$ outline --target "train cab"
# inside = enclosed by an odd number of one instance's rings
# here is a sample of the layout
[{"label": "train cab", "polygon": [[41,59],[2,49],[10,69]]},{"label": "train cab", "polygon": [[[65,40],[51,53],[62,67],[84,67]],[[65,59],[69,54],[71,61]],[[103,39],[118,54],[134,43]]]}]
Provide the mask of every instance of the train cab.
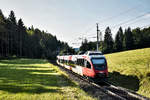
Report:
[{"label": "train cab", "polygon": [[108,77],[108,71],[107,66],[107,62],[104,56],[95,56],[93,57],[94,56],[90,57],[91,59],[92,65],[93,67],[93,71],[94,69],[96,76],[95,74],[95,78],[104,78]]},{"label": "train cab", "polygon": [[91,66],[91,72],[95,73],[94,74],[94,76],[92,76],[92,78],[97,80],[98,79],[99,80],[104,79],[108,77],[108,73],[107,62],[105,56],[102,56],[104,55],[100,52],[94,51],[89,51],[85,53],[87,56],[89,60],[90,65],[88,66]]}]

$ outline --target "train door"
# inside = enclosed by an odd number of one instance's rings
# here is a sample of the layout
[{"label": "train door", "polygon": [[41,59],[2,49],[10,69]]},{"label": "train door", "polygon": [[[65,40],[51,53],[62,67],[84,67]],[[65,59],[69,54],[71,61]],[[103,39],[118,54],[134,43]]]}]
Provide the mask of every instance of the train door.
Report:
[{"label": "train door", "polygon": [[75,68],[73,69],[72,70],[77,73],[81,75],[83,75],[82,68],[82,67],[84,64],[84,59],[77,59],[77,62]]},{"label": "train door", "polygon": [[93,77],[94,77],[95,74],[90,63],[90,62],[85,59],[84,62],[83,74],[86,76]]}]

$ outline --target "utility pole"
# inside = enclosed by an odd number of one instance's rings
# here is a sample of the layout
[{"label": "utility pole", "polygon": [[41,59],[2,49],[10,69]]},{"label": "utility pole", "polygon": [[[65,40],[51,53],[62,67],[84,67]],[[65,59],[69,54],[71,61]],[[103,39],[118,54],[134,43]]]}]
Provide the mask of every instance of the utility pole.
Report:
[{"label": "utility pole", "polygon": [[96,23],[97,27],[97,52],[99,48],[99,28],[98,23]]}]

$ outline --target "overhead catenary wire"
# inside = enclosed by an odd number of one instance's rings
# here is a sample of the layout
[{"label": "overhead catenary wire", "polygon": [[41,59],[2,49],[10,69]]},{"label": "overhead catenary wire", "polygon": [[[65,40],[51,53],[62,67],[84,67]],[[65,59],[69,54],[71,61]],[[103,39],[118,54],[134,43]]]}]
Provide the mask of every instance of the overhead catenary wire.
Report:
[{"label": "overhead catenary wire", "polygon": [[[111,27],[113,29],[119,26],[121,26],[130,22],[133,22],[133,21],[142,17],[150,13],[150,11],[147,12],[141,15],[139,15],[135,17],[120,23],[115,25]],[[96,36],[94,34],[90,34],[94,36],[89,36],[91,37]],[[105,29],[101,31],[102,32],[106,31],[105,30]],[[132,23],[132,24],[133,24],[134,23]]]},{"label": "overhead catenary wire", "polygon": [[130,23],[130,22],[126,24],[125,24],[122,26],[127,25],[125,26],[130,25],[131,25],[136,23],[140,21],[147,20],[148,20],[148,19],[150,16],[146,17],[148,18],[139,19],[134,21]]},{"label": "overhead catenary wire", "polygon": [[[122,12],[120,12],[120,13],[110,17],[106,18],[102,20],[98,21],[98,23],[102,23],[107,21],[110,20],[117,18],[119,15],[119,17],[134,10],[138,8],[137,7],[141,6],[139,5],[137,5],[133,7],[126,10]],[[87,35],[87,33],[91,31],[95,26],[95,22],[92,26],[93,27],[88,28],[85,32],[79,32],[84,34],[81,35]]]},{"label": "overhead catenary wire", "polygon": [[145,28],[150,27],[150,24],[146,25],[143,26],[138,28],[144,29],[142,28]]},{"label": "overhead catenary wire", "polygon": [[[109,20],[111,20],[118,17],[119,15],[119,17],[134,10],[138,8],[136,7],[140,7],[141,3],[140,5],[135,6],[124,11],[119,13],[120,14],[115,15],[100,21],[100,23],[103,23],[105,20],[105,22]],[[88,32],[90,32],[95,26],[95,24],[93,24],[93,26],[89,28],[85,31],[86,32],[80,35],[82,35],[82,38],[95,38],[97,37],[93,35],[96,33],[92,34],[91,34],[87,36],[84,36],[88,34]],[[100,31],[102,32],[106,31],[104,30]],[[120,25],[122,24],[124,23],[120,23]],[[80,38],[81,36],[77,37]],[[140,17],[139,15],[138,17]],[[118,24],[117,23],[117,25],[118,25]],[[115,25],[115,27],[116,27],[116,26]]]},{"label": "overhead catenary wire", "polygon": [[116,28],[114,27],[120,26],[124,24],[128,23],[134,20],[142,17],[145,16],[145,15],[150,13],[150,11],[148,12],[147,12],[143,14],[130,19],[120,23],[110,28]]}]

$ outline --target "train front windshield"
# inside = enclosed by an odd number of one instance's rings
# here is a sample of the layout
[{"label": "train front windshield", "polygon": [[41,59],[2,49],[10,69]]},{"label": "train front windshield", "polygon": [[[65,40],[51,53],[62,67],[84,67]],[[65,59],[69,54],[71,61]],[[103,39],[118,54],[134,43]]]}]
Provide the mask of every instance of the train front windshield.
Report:
[{"label": "train front windshield", "polygon": [[92,62],[95,69],[96,70],[105,70],[106,68],[106,62],[104,58],[92,58]]}]

